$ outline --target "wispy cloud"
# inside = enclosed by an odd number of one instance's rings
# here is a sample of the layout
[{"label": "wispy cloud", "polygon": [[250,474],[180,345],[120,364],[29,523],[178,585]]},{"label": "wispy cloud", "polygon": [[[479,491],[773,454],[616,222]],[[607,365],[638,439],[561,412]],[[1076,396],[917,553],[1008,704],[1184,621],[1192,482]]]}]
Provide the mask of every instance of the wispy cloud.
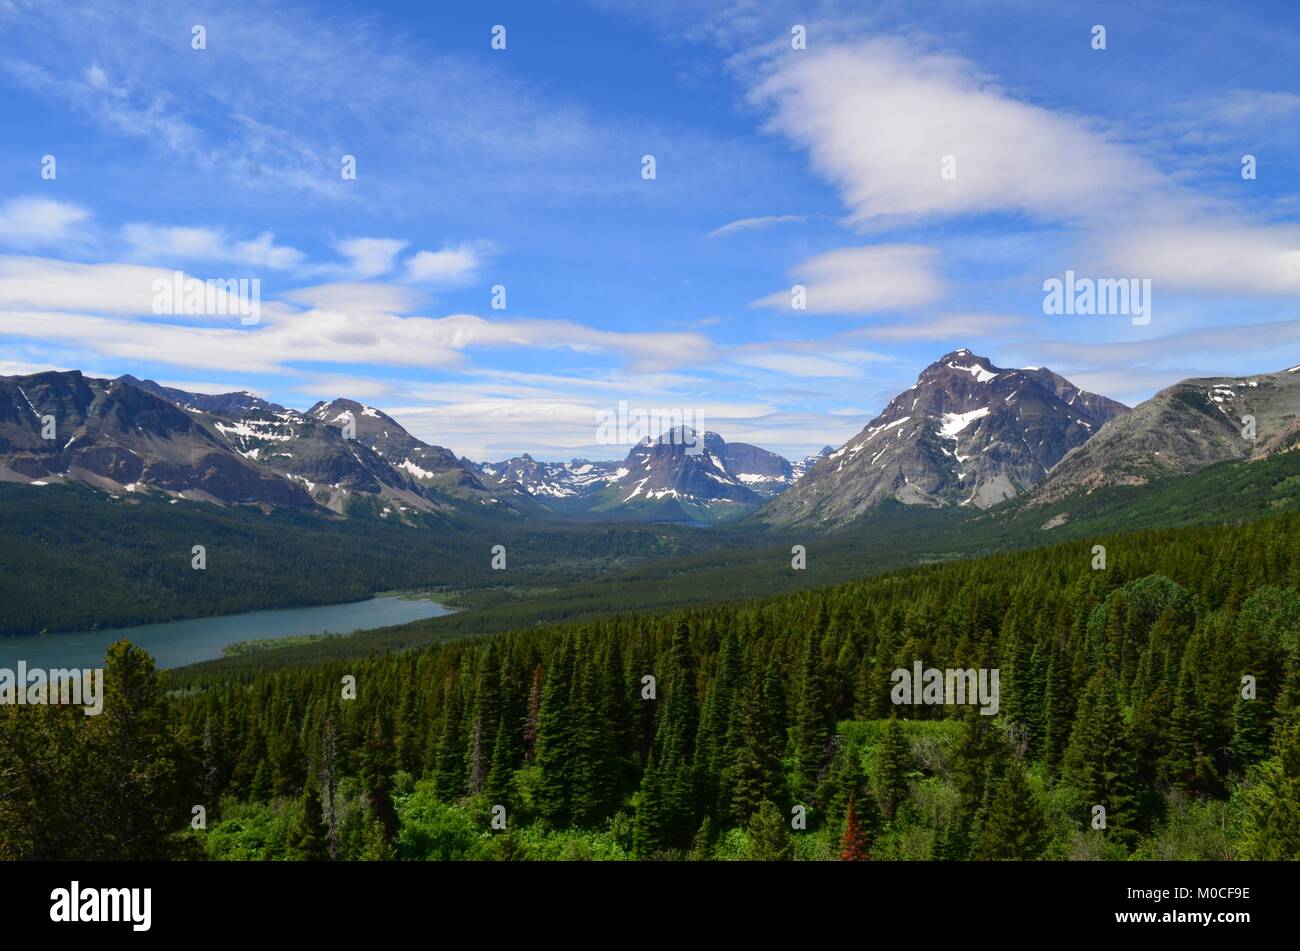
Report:
[{"label": "wispy cloud", "polygon": [[[809,258],[794,267],[791,273],[796,282],[805,288],[804,309],[813,314],[863,314],[929,304],[941,295],[943,286],[936,269],[938,255],[936,249],[917,245],[874,245],[840,249]],[[788,288],[755,301],[753,305],[788,311],[796,310],[796,295]]]},{"label": "wispy cloud", "polygon": [[0,206],[0,241],[29,246],[62,242],[79,238],[79,229],[90,217],[89,212],[78,205],[41,197],[23,197],[13,199]]},{"label": "wispy cloud", "polygon": [[[1166,183],[1153,167],[1094,122],[1013,99],[965,59],[952,54],[928,52],[898,38],[875,38],[856,44],[810,50],[807,55],[777,57],[752,93],[755,102],[773,110],[768,126],[808,150],[813,167],[838,186],[855,222],[894,216],[918,217],[1012,211],[1047,217],[1089,218],[1146,201]],[[943,178],[945,158],[950,156],[955,175]]]},{"label": "wispy cloud", "polygon": [[388,238],[355,238],[337,242],[335,246],[337,251],[350,261],[346,269],[349,277],[359,280],[366,280],[385,275],[393,269],[397,255],[408,245],[406,241]]},{"label": "wispy cloud", "polygon": [[738,232],[760,230],[768,228],[774,225],[788,223],[802,223],[809,219],[804,215],[774,215],[738,219],[723,225],[709,232],[705,237],[714,238],[727,236]]},{"label": "wispy cloud", "polygon": [[259,268],[282,270],[295,268],[304,262],[306,255],[297,249],[276,244],[272,233],[266,231],[255,237],[241,240],[232,238],[221,231],[212,228],[162,226],[145,223],[132,223],[123,227],[123,235],[132,257],[138,260],[164,264],[181,261],[228,262]]}]

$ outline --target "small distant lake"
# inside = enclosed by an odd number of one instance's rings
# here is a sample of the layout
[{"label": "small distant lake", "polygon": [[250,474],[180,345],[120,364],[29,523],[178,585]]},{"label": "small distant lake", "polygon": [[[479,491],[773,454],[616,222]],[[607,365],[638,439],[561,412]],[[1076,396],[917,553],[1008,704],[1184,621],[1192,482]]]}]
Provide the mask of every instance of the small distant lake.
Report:
[{"label": "small distant lake", "polygon": [[364,601],[322,606],[262,611],[151,624],[118,629],[0,638],[0,667],[14,669],[19,660],[26,660],[28,668],[102,668],[107,646],[124,637],[151,654],[160,668],[176,667],[221,657],[224,646],[238,641],[280,638],[324,632],[342,634],[379,628],[452,613],[451,609],[429,600],[385,596]]}]

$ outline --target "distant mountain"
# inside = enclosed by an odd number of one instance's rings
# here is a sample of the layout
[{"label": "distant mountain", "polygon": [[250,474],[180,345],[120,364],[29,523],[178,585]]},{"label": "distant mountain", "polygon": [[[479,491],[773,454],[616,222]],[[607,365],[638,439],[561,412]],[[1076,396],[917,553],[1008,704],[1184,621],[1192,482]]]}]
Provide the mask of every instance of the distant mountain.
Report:
[{"label": "distant mountain", "polygon": [[796,479],[794,467],[787,459],[773,452],[745,443],[725,443],[723,459],[728,473],[741,483],[763,498],[774,497],[787,489]]},{"label": "distant mountain", "polygon": [[117,378],[122,382],[130,384],[162,398],[182,408],[207,413],[226,414],[247,412],[258,410],[275,413],[282,413],[286,411],[284,407],[267,401],[247,391],[242,391],[218,395],[197,394],[161,385],[151,380],[140,380],[128,374]]},{"label": "distant mountain", "polygon": [[792,488],[767,504],[757,517],[771,525],[805,524],[826,527],[850,522],[890,499],[911,505],[988,507],[1025,491],[1041,481],[1068,451],[1085,443],[1109,421],[1129,412],[1121,403],[1079,389],[1062,377],[1044,368],[1003,369],[963,348],[945,355],[926,368],[912,387],[897,396],[858,436],[814,464]]},{"label": "distant mountain", "polygon": [[[304,488],[243,457],[195,411],[187,411],[134,382],[87,378],[77,370],[0,378],[0,480],[44,484],[68,480],[86,483],[112,493],[156,490],[183,497],[223,503],[252,503],[309,508],[314,501]],[[47,439],[43,419],[52,418],[54,439]]]},{"label": "distant mountain", "polygon": [[622,475],[619,462],[593,462],[577,458],[568,463],[539,462],[526,453],[521,456],[496,463],[479,463],[475,467],[488,485],[517,486],[530,495],[547,500],[577,499],[614,481]]},{"label": "distant mountain", "polygon": [[[516,516],[522,513],[509,499],[498,498],[448,450],[419,441],[384,413],[348,399],[318,404],[304,414],[241,392],[214,396],[191,393],[128,376],[113,380],[92,379],[76,371],[0,379],[0,479],[41,483],[67,480],[84,482],[113,493],[154,491],[204,501],[302,507],[320,506],[336,512],[402,520],[408,512],[495,511]],[[41,418],[53,416],[57,440],[43,439]],[[348,438],[343,425],[351,418],[355,438]]]},{"label": "distant mountain", "polygon": [[[387,477],[389,472],[399,473],[402,481],[395,482],[404,489],[409,482],[420,495],[436,503],[451,500],[482,505],[498,505],[502,502],[480,479],[477,474],[446,448],[425,443],[413,436],[393,419],[375,408],[347,399],[336,399],[328,403],[318,401],[304,416],[342,433],[349,418],[353,424],[356,443],[367,448],[384,463],[377,475],[386,483],[394,484],[394,480]],[[290,465],[290,471],[298,471]]]},{"label": "distant mountain", "polygon": [[476,468],[489,485],[514,485],[540,499],[557,512],[612,515],[659,520],[713,521],[743,515],[794,482],[794,467],[781,455],[746,443],[729,443],[713,432],[699,436],[698,452],[689,451],[698,438],[692,430],[677,429],[654,440],[645,437],[620,461],[591,461],[577,458],[568,463],[539,462],[527,454],[497,463],[479,463]]},{"label": "distant mountain", "polygon": [[794,480],[796,481],[801,478],[819,461],[823,458],[831,454],[834,450],[834,446],[826,445],[816,454],[808,456],[801,460],[791,463]]},{"label": "distant mountain", "polygon": [[727,467],[728,446],[717,433],[698,433],[679,427],[653,441],[648,437],[633,447],[620,468],[627,471],[603,490],[594,510],[605,511],[615,508],[634,509],[656,519],[715,520],[741,515],[760,504],[763,498]]},{"label": "distant mountain", "polygon": [[[1188,379],[1164,389],[1064,457],[1048,477],[1025,500],[1030,505],[1048,504],[1080,492],[1087,493],[1106,486],[1139,485],[1191,473],[1220,462],[1261,458],[1300,446],[1300,366],[1285,371],[1239,378],[1225,377]],[[1254,439],[1246,439],[1244,417],[1254,417]]]}]

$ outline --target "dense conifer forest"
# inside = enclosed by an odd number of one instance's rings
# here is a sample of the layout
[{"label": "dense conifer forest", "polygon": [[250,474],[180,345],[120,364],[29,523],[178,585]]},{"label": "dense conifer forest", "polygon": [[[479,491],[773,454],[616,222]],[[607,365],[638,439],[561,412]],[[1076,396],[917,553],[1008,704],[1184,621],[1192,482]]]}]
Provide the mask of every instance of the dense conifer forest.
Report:
[{"label": "dense conifer forest", "polygon": [[[415,859],[843,859],[1300,858],[1300,517],[1287,514],[1232,527],[1176,529],[1110,536],[1024,552],[910,568],[843,585],[732,604],[519,629],[500,635],[262,673],[159,674],[143,651],[121,642],[110,651],[104,713],[91,718],[70,707],[0,707],[0,852],[10,858]],[[997,668],[1001,684],[998,715],[983,717],[975,706],[895,704],[890,673],[919,661],[929,668]],[[1098,569],[1094,544],[1106,547],[1106,566]]]}]

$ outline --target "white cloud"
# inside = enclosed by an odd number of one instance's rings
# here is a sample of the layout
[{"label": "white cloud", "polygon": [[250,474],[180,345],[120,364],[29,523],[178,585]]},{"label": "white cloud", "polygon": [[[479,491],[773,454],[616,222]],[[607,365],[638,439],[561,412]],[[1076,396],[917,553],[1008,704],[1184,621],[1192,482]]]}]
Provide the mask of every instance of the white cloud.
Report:
[{"label": "white cloud", "polygon": [[38,197],[24,197],[10,200],[0,208],[0,241],[29,245],[49,243],[78,237],[78,227],[90,217],[86,210],[74,204]]},{"label": "white cloud", "polygon": [[1016,316],[991,314],[948,314],[944,315],[915,317],[904,322],[859,327],[847,332],[846,335],[866,339],[897,342],[920,340],[965,340],[978,337],[988,337],[1005,332],[1024,323],[1024,319]]},{"label": "white cloud", "polygon": [[[128,314],[153,314],[154,282],[160,280],[173,281],[173,270],[130,264],[86,264],[31,257],[0,256],[0,308],[29,308],[37,310],[62,311],[86,310],[94,312]],[[229,313],[237,313],[237,309],[228,306]]]},{"label": "white cloud", "polygon": [[315,308],[334,311],[400,314],[409,313],[421,304],[424,298],[422,293],[409,287],[373,282],[339,282],[311,286],[286,292],[282,295],[284,299]]},{"label": "white cloud", "polygon": [[[860,314],[925,305],[938,298],[943,286],[935,271],[937,250],[917,245],[875,245],[834,250],[805,260],[792,269],[791,275],[806,288],[806,309],[809,313],[832,314]],[[793,311],[792,290],[785,289],[756,301],[752,305]]]},{"label": "white cloud", "polygon": [[181,390],[192,393],[212,395],[223,395],[235,392],[247,392],[266,399],[264,393],[241,383],[215,382],[166,379],[154,381],[162,386]]},{"label": "white cloud", "polygon": [[229,263],[280,270],[295,268],[304,261],[306,255],[294,248],[275,244],[273,235],[267,231],[252,239],[234,240],[220,230],[198,227],[175,227],[133,222],[122,229],[123,237],[130,247],[132,257],[155,263],[167,264],[176,261],[196,261]]},{"label": "white cloud", "polygon": [[787,353],[749,353],[735,356],[731,359],[738,363],[792,376],[815,378],[854,378],[863,376],[861,368],[849,363],[821,356]]},{"label": "white cloud", "polygon": [[[395,405],[390,399],[382,408],[417,436],[477,460],[498,461],[528,450],[535,458],[564,461],[576,457],[598,460],[620,460],[626,456],[630,445],[596,443],[596,412],[615,409],[617,403],[581,393],[583,380],[573,379],[570,387],[558,386],[542,398],[512,399],[466,390],[453,392],[449,400],[432,405],[415,399]],[[768,404],[732,403],[702,398],[691,390],[654,396],[637,392],[634,387],[619,395],[636,408],[666,410],[679,409],[692,411],[703,428],[720,433],[728,442],[750,442],[797,459],[827,443],[838,444],[858,430],[861,422],[802,412],[788,412]]]},{"label": "white cloud", "polygon": [[1101,266],[1106,277],[1151,278],[1153,297],[1165,289],[1241,294],[1251,296],[1300,296],[1300,226],[1260,226],[1224,221],[1210,223],[1185,223],[1178,226],[1121,231],[1098,239]]},{"label": "white cloud", "polygon": [[739,232],[764,229],[777,224],[788,223],[801,223],[807,220],[807,216],[801,215],[774,215],[739,219],[728,223],[708,233],[706,237],[713,238],[722,237]]},{"label": "white cloud", "polygon": [[350,276],[363,280],[381,276],[391,271],[394,266],[396,256],[407,246],[408,242],[395,239],[377,238],[355,238],[338,242],[336,249],[350,260]]},{"label": "white cloud", "polygon": [[0,360],[0,377],[7,376],[26,376],[58,369],[64,369],[61,367],[55,367],[48,363],[43,363],[22,361]]},{"label": "white cloud", "polygon": [[454,247],[448,246],[438,251],[419,251],[405,261],[407,276],[411,281],[439,286],[453,286],[464,283],[474,277],[482,264],[483,246],[464,243]]},{"label": "white cloud", "polygon": [[[838,186],[857,223],[884,216],[925,216],[1016,211],[1051,219],[1095,217],[1114,210],[1127,211],[1165,183],[1163,177],[1132,150],[1091,122],[1011,98],[960,56],[924,52],[898,39],[878,38],[852,46],[830,46],[795,56],[781,55],[753,91],[755,101],[774,109],[768,126],[808,150],[814,169]],[[956,179],[944,180],[940,174],[944,156],[955,157]]]},{"label": "white cloud", "polygon": [[[712,343],[703,335],[686,332],[621,332],[604,330],[569,321],[536,319],[490,320],[472,314],[454,314],[438,318],[396,315],[376,306],[411,306],[413,294],[383,285],[347,284],[310,287],[290,294],[314,309],[299,310],[279,301],[262,299],[260,325],[208,327],[191,317],[174,322],[153,315],[154,281],[173,279],[170,270],[123,264],[89,265],[27,257],[0,257],[0,333],[82,347],[93,352],[188,367],[277,369],[290,360],[330,364],[351,363],[434,368],[462,366],[465,351],[478,348],[558,349],[603,356],[636,374],[710,363],[717,357]],[[91,314],[140,315],[146,320],[99,317]],[[225,324],[238,323],[233,300]]]}]

